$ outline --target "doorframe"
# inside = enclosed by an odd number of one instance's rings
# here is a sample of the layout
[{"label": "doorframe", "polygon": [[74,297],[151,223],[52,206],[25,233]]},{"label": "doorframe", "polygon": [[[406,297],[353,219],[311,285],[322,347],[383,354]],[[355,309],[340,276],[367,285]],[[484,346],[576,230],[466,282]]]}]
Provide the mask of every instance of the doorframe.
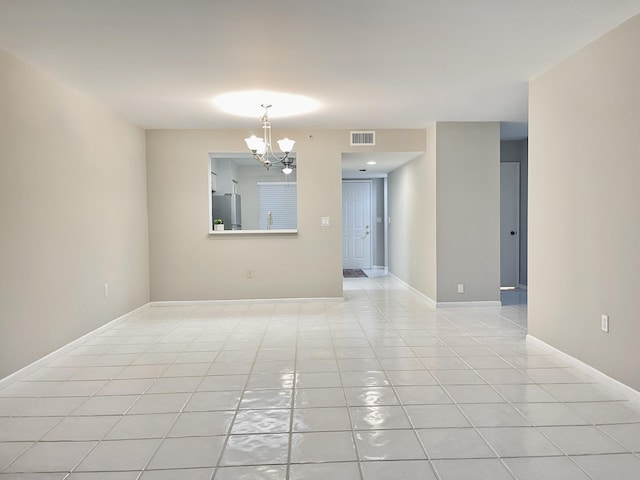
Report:
[{"label": "doorframe", "polygon": [[[503,164],[514,164],[517,168],[516,195],[516,222],[517,234],[515,268],[515,289],[520,288],[520,239],[521,235],[520,214],[520,193],[521,187],[520,183],[521,179],[521,166],[520,162],[500,162],[501,169]],[[502,230],[502,217],[500,220],[500,227]],[[500,284],[501,288],[504,286]],[[502,284],[502,281],[499,282]]]},{"label": "doorframe", "polygon": [[388,196],[388,179],[386,175],[383,179],[383,214],[382,223],[384,230],[384,234],[383,238],[384,244],[384,265],[381,267],[387,271],[388,271],[389,259],[389,253],[388,249],[389,241],[389,227]]},{"label": "doorframe", "polygon": [[[375,198],[373,190],[373,180],[369,178],[367,179],[342,179],[342,183],[368,183],[370,187],[369,190],[370,197],[369,206],[369,212],[371,235],[371,243],[369,255],[370,256],[369,261],[370,269],[374,268],[373,261],[373,255],[374,249],[377,245],[377,240],[374,244],[374,239],[377,238],[377,232],[378,230],[374,215],[374,210],[373,206],[375,202]],[[385,211],[386,209],[386,178],[385,181],[385,195],[384,199],[385,203]],[[385,240],[385,258],[386,256],[386,238]]]}]

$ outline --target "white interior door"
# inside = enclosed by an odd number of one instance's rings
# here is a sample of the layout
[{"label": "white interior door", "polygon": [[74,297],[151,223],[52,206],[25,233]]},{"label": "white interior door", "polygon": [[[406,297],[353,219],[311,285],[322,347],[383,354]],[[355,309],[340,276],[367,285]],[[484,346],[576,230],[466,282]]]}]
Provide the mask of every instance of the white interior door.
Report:
[{"label": "white interior door", "polygon": [[500,249],[501,253],[501,287],[517,287],[519,282],[519,179],[520,167],[519,163],[510,162],[501,164],[500,182],[501,188],[501,209],[500,213],[501,225]]},{"label": "white interior door", "polygon": [[350,269],[367,269],[371,267],[371,181],[346,181],[342,183],[343,231],[343,268]]}]

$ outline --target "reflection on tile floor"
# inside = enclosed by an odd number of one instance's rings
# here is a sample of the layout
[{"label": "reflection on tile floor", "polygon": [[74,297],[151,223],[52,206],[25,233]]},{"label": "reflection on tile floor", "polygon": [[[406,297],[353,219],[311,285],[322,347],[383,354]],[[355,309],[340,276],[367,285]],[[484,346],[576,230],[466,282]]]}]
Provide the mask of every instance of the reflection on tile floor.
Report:
[{"label": "reflection on tile floor", "polygon": [[104,480],[355,479],[513,480],[640,479],[640,410],[625,398],[548,353],[526,343],[526,293],[503,292],[504,307],[434,309],[390,276],[344,279],[346,302],[240,303],[200,306],[152,307],[139,312],[0,391],[0,479]]}]

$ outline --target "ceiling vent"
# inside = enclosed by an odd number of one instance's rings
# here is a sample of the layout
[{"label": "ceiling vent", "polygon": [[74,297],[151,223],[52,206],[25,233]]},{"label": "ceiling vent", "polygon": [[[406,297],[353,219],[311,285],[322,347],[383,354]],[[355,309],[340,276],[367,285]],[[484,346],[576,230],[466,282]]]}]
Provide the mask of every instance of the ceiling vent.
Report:
[{"label": "ceiling vent", "polygon": [[375,146],[375,131],[351,131],[351,141],[350,146]]}]

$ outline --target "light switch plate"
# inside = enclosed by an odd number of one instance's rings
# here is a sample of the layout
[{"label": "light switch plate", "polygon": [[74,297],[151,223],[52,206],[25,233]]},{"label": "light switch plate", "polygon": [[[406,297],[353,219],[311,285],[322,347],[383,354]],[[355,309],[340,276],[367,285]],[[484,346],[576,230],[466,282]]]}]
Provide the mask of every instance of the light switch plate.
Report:
[{"label": "light switch plate", "polygon": [[321,226],[326,227],[330,226],[330,217],[321,217]]}]

